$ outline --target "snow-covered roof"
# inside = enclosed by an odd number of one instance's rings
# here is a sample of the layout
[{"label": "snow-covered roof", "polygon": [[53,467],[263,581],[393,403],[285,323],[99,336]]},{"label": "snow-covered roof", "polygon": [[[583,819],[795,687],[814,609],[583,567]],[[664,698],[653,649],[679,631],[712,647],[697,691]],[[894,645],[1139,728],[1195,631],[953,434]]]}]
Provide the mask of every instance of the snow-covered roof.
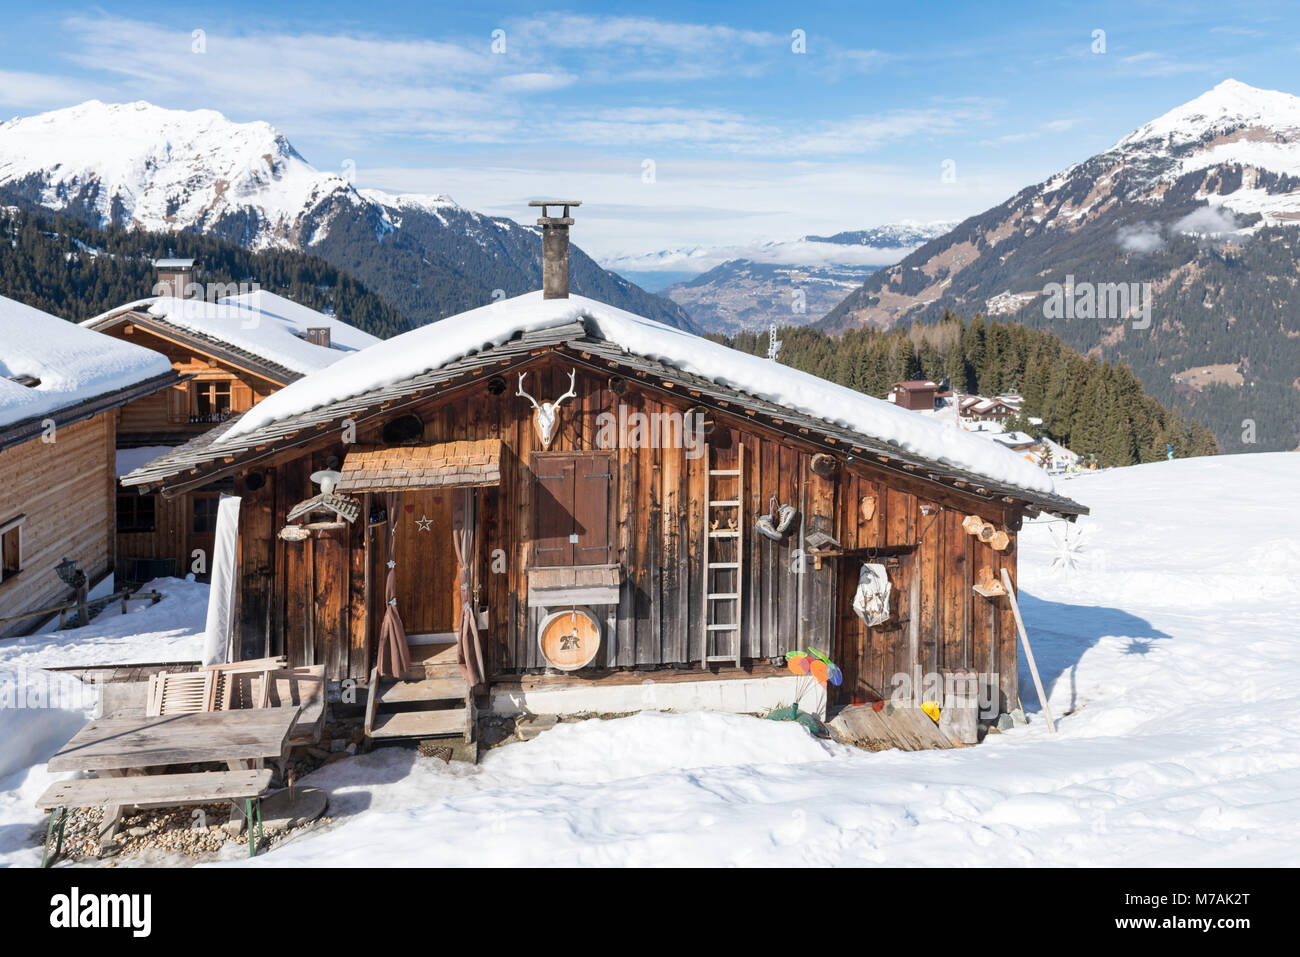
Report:
[{"label": "snow-covered roof", "polygon": [[[0,427],[43,416],[97,397],[124,389],[173,371],[169,360],[160,353],[103,335],[5,297],[0,297]],[[24,376],[40,382],[30,386],[12,380]]]},{"label": "snow-covered roof", "polygon": [[[130,312],[145,314],[175,327],[218,341],[300,375],[318,371],[350,354],[378,343],[379,339],[344,322],[267,291],[261,290],[211,301],[166,297],[154,297],[136,301],[86,321],[83,325],[94,327]],[[327,347],[316,345],[305,338],[308,329],[329,328],[331,345]]]},{"label": "snow-covered roof", "polygon": [[212,450],[246,444],[248,436],[277,422],[399,382],[511,339],[516,335],[583,321],[591,334],[635,354],[894,446],[910,453],[1028,491],[1054,495],[1054,484],[1043,472],[1008,450],[892,404],[783,365],[739,351],[585,297],[545,300],[538,291],[465,312],[390,339],[339,361],[325,373],[307,375],[254,406],[212,443]]}]

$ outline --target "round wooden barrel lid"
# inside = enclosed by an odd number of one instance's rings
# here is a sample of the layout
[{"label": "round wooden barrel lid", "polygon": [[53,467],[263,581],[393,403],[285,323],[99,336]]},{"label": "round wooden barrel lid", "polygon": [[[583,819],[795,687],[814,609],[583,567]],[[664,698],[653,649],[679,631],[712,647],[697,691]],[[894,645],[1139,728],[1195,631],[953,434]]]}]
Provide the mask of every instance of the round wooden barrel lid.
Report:
[{"label": "round wooden barrel lid", "polygon": [[601,641],[601,627],[598,620],[586,609],[565,609],[548,614],[539,627],[539,647],[544,658],[555,668],[565,671],[577,670],[589,664],[598,652]]}]

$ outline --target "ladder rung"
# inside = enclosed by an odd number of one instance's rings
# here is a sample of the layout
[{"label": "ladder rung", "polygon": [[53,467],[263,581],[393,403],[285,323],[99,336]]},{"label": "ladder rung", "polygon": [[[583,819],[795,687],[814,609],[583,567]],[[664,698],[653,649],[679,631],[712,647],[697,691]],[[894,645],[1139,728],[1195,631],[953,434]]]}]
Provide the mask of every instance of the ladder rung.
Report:
[{"label": "ladder rung", "polygon": [[707,630],[712,631],[722,631],[726,630],[737,631],[739,630],[739,624],[735,623],[727,623],[725,624],[710,624],[706,626]]},{"label": "ladder rung", "polygon": [[709,600],[732,599],[737,599],[741,597],[739,593],[711,593],[705,596]]},{"label": "ladder rung", "polygon": [[711,476],[738,476],[741,474],[739,469],[728,469],[726,470],[710,470],[708,474]]},{"label": "ladder rung", "polygon": [[706,567],[711,569],[714,568],[739,568],[739,562],[716,562],[714,563],[707,563]]},{"label": "ladder rung", "polygon": [[709,531],[709,537],[738,537],[740,534],[738,530],[723,530],[721,531]]},{"label": "ladder rung", "polygon": [[740,505],[739,500],[711,500],[709,503],[709,507],[736,507]]}]

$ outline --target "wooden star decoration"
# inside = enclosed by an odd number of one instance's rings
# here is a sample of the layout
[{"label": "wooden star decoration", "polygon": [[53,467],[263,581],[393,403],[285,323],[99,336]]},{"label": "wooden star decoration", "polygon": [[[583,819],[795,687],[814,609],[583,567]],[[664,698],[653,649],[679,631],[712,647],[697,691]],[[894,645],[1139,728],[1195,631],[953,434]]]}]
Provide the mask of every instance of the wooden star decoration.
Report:
[{"label": "wooden star decoration", "polygon": [[431,531],[432,519],[430,519],[422,513],[421,518],[416,520],[416,524],[420,531]]}]

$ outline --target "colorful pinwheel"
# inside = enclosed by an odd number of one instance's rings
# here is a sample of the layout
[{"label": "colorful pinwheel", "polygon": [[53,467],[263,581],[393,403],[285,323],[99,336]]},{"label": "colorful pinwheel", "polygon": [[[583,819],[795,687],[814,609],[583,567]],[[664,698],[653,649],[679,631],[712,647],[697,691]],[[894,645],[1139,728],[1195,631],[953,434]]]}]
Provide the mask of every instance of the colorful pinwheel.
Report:
[{"label": "colorful pinwheel", "polygon": [[787,668],[796,675],[808,675],[814,678],[822,688],[826,688],[828,682],[838,687],[842,681],[842,672],[824,653],[810,646],[806,651],[794,651],[787,653]]}]

